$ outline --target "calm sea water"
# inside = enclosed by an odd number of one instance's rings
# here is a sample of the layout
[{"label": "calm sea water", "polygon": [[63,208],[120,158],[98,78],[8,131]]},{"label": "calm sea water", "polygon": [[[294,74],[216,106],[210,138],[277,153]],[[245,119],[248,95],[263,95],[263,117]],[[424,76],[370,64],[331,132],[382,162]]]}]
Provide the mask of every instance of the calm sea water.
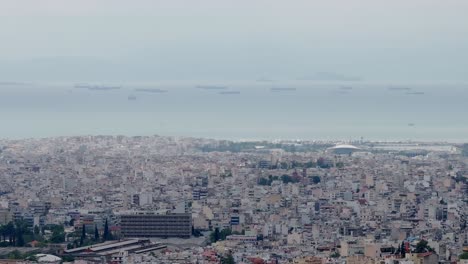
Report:
[{"label": "calm sea water", "polygon": [[[194,81],[190,82],[122,83],[120,90],[96,91],[74,88],[74,83],[28,84],[16,85],[0,84],[0,138],[25,138],[97,134],[148,135],[166,135],[237,139],[303,139],[346,140],[363,138],[373,140],[414,140],[468,142],[468,86],[464,84],[376,84],[359,82],[342,84],[338,83],[320,83],[307,81],[267,82],[246,81],[226,82]],[[154,93],[136,92],[135,88],[151,88],[167,90],[167,93]],[[227,90],[201,89],[195,85],[211,85],[228,86]],[[281,90],[274,91],[270,88],[294,88]],[[137,100],[128,100],[132,94]],[[235,93],[222,93],[227,91]]]}]

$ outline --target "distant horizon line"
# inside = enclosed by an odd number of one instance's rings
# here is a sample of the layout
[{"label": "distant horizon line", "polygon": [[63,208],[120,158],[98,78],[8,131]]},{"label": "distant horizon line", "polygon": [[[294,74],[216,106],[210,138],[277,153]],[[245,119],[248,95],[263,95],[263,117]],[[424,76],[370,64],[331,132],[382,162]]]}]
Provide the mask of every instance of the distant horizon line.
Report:
[{"label": "distant horizon line", "polygon": [[170,83],[197,83],[193,85],[205,85],[204,81],[209,84],[221,84],[225,82],[245,82],[263,84],[283,82],[297,82],[304,83],[327,84],[366,84],[387,85],[420,84],[447,84],[468,85],[468,80],[402,80],[394,79],[386,80],[370,79],[351,81],[353,80],[321,80],[294,78],[281,78],[264,80],[252,78],[232,78],[220,79],[214,78],[194,79],[190,78],[186,79],[172,79],[169,78],[165,79],[141,80],[100,80],[96,79],[92,80],[21,80],[8,80],[0,79],[0,87],[5,86],[22,86],[48,84],[73,85],[86,83],[87,84],[113,85],[116,84],[122,85],[129,84],[141,84]]},{"label": "distant horizon line", "polygon": [[367,139],[364,137],[361,139],[322,139],[318,138],[316,139],[284,138],[269,139],[265,138],[224,138],[208,137],[192,136],[170,135],[152,134],[154,135],[134,135],[112,134],[85,134],[83,135],[72,135],[37,137],[24,137],[16,138],[0,137],[0,141],[19,141],[38,140],[74,138],[99,137],[113,137],[111,138],[119,137],[132,138],[141,137],[145,138],[158,137],[168,138],[187,139],[196,139],[220,141],[241,142],[275,142],[282,143],[280,142],[313,143],[350,143],[354,142],[371,143],[400,143],[423,144],[468,144],[468,140],[456,140],[452,141],[448,140],[436,140],[414,139],[408,139],[404,140],[392,139],[381,140],[375,139]]}]

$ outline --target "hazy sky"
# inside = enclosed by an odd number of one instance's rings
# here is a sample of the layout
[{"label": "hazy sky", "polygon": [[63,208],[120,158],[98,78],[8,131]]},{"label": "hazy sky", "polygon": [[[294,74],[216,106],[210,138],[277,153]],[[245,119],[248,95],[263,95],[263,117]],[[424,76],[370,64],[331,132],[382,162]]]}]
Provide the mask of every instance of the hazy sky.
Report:
[{"label": "hazy sky", "polygon": [[316,72],[334,72],[349,76],[360,76],[367,80],[427,80],[468,81],[468,1],[464,0],[345,0],[264,1],[248,0],[223,1],[219,0],[147,0],[73,0],[0,0],[0,81],[44,80],[51,81],[141,81],[185,79],[292,79],[311,76]]}]

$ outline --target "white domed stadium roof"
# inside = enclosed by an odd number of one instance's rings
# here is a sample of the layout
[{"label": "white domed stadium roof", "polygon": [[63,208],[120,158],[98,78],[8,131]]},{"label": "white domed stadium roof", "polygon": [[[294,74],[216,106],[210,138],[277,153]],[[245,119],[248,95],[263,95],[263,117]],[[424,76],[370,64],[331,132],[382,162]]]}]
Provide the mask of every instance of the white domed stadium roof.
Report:
[{"label": "white domed stadium roof", "polygon": [[337,145],[329,149],[351,149],[357,150],[361,149],[357,147],[352,145],[344,144],[339,144],[341,145]]},{"label": "white domed stadium roof", "polygon": [[361,150],[361,149],[355,146],[347,144],[340,144],[333,147],[327,149],[329,152],[337,154],[344,154],[349,155],[353,153]]}]

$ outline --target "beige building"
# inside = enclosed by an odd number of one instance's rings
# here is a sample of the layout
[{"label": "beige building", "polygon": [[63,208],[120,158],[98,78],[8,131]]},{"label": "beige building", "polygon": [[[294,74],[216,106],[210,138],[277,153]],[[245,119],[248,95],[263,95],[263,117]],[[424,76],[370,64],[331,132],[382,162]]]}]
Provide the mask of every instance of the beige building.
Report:
[{"label": "beige building", "polygon": [[415,264],[438,264],[438,258],[437,254],[431,252],[427,252],[425,253],[420,253],[406,254],[408,255],[407,257],[412,260]]},{"label": "beige building", "polygon": [[8,209],[4,208],[0,208],[0,225],[3,225],[9,223],[11,220],[12,222],[12,215],[10,211]]}]

